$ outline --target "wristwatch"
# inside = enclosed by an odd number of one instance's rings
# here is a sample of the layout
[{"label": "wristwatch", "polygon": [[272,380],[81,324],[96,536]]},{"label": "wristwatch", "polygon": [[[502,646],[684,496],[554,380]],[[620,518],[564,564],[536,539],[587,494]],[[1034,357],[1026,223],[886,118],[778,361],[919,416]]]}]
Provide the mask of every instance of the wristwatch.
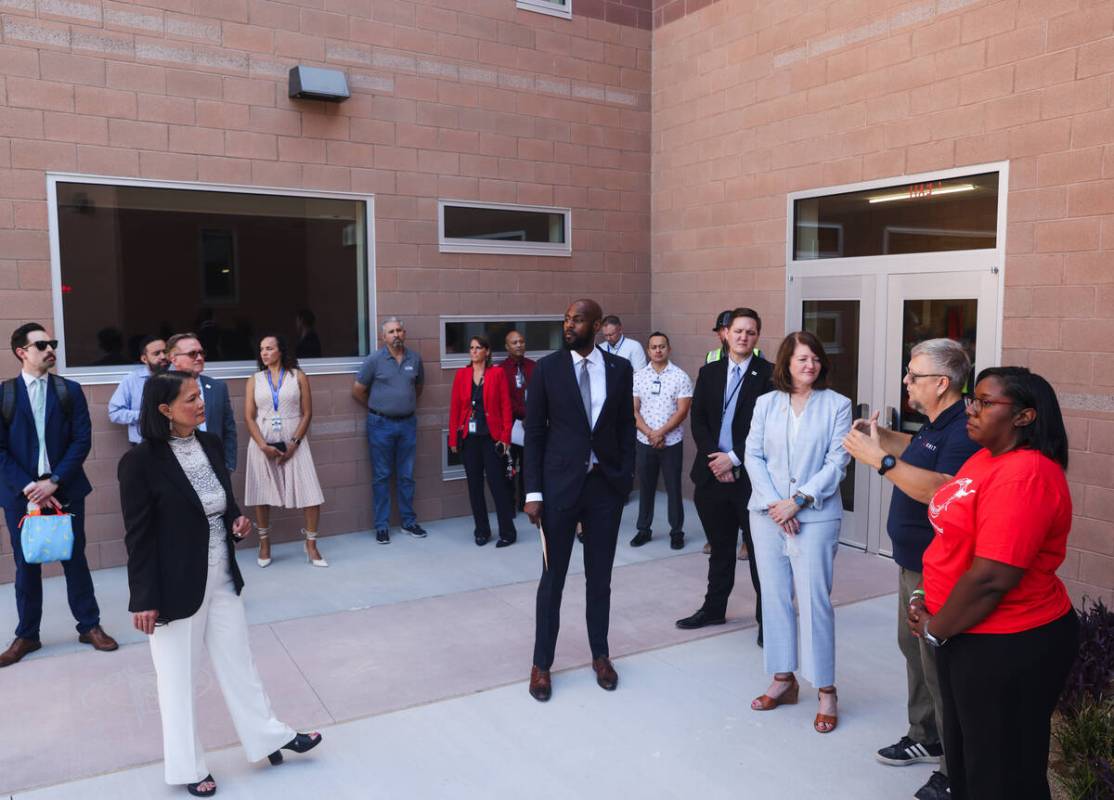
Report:
[{"label": "wristwatch", "polygon": [[943,646],[947,641],[947,639],[939,639],[928,630],[928,625],[926,624],[923,631],[923,637],[926,642],[932,646],[937,648]]},{"label": "wristwatch", "polygon": [[879,475],[884,476],[886,472],[895,467],[897,460],[893,455],[888,454],[882,458],[881,464],[877,471]]},{"label": "wristwatch", "polygon": [[60,485],[62,479],[58,474],[53,473],[49,476],[49,480],[57,485]]},{"label": "wristwatch", "polygon": [[811,502],[811,498],[801,493],[796,493],[798,494],[794,494],[792,498],[798,507],[803,509]]}]

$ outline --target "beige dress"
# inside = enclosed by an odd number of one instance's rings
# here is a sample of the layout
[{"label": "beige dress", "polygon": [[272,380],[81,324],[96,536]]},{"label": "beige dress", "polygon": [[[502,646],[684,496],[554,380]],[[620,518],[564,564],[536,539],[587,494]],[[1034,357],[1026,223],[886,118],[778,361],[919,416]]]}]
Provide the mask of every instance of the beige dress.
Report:
[{"label": "beige dress", "polygon": [[[249,506],[265,505],[288,508],[304,508],[322,504],[324,499],[313,461],[309,440],[305,438],[290,458],[281,465],[275,460],[269,459],[252,439],[248,445],[245,484],[245,504]],[[282,382],[279,392],[278,411],[274,409],[272,395],[265,370],[254,375],[254,396],[257,409],[256,422],[265,441],[285,441],[289,445],[301,421],[301,400],[297,372],[288,372]],[[276,417],[279,421],[279,428],[273,427]]]}]

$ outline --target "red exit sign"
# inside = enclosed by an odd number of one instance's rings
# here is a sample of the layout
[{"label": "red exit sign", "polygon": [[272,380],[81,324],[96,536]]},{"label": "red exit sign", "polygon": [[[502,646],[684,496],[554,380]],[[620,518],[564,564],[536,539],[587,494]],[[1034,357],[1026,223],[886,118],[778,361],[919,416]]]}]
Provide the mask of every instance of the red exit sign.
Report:
[{"label": "red exit sign", "polygon": [[937,180],[929,182],[909,185],[908,191],[908,195],[911,199],[916,198],[929,197],[933,195],[934,191],[942,187],[942,181]]}]

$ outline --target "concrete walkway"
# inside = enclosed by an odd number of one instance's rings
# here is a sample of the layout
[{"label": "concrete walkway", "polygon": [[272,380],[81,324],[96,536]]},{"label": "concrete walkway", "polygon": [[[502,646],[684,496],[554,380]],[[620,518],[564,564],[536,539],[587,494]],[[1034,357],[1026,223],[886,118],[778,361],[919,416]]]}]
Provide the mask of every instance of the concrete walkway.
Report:
[{"label": "concrete walkway", "polygon": [[[633,525],[624,525],[613,585],[611,644],[621,682],[617,693],[603,693],[593,682],[583,622],[583,581],[577,564],[567,586],[553,702],[538,705],[524,691],[532,647],[533,597],[540,565],[536,535],[520,517],[520,543],[508,549],[475,548],[466,518],[431,523],[425,541],[399,536],[382,548],[366,532],[321,540],[331,569],[312,569],[299,559],[297,545],[278,545],[274,565],[259,571],[248,551],[241,555],[255,658],[279,716],[301,729],[322,728],[328,741],[310,757],[292,757],[279,769],[245,763],[212,675],[206,671],[197,690],[203,736],[222,797],[292,796],[441,798],[498,797],[600,797],[631,789],[646,797],[809,797],[821,795],[864,798],[908,797],[927,778],[927,768],[893,769],[874,764],[873,751],[904,732],[904,670],[893,641],[893,597],[861,602],[890,592],[895,582],[892,562],[850,550],[840,551],[836,575],[839,629],[841,728],[825,738],[810,730],[816,702],[806,688],[799,706],[756,715],[747,705],[766,685],[753,631],[753,601],[745,564],[740,563],[727,626],[691,632],[677,630],[672,621],[700,606],[707,568],[695,536],[679,555],[662,536],[639,550],[628,547]],[[100,654],[75,643],[60,578],[48,581],[44,649],[0,674],[5,713],[0,718],[0,794],[44,798],[179,797],[185,790],[162,785],[160,728],[149,652],[126,615],[126,577],[121,569],[95,573],[105,626],[125,645],[115,654]],[[14,626],[11,586],[0,588],[0,628]],[[840,792],[829,794],[838,774]]]}]

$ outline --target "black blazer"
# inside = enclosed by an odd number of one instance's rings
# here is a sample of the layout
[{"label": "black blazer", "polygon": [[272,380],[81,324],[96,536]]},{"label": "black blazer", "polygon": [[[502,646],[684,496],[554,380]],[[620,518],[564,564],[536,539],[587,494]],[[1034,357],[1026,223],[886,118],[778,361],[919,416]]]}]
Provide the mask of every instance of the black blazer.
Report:
[{"label": "black blazer", "polygon": [[[720,450],[718,440],[724,409],[724,397],[727,381],[729,357],[725,357],[701,367],[694,389],[690,418],[690,426],[697,450],[690,476],[696,486],[703,486],[716,480],[708,465],[708,455]],[[732,427],[733,450],[739,459],[743,459],[746,439],[749,433],[755,402],[759,396],[773,390],[771,379],[773,365],[756,354],[751,361],[739,391]],[[750,483],[745,469],[740,469],[737,481],[749,495]]]},{"label": "black blazer", "polygon": [[[130,593],[129,612],[157,609],[160,623],[191,617],[200,608],[205,592],[208,567],[209,525],[200,500],[167,442],[146,440],[124,454],[117,468],[125,528]],[[212,433],[197,431],[196,435],[227,495],[227,507],[224,516],[230,573],[237,595],[242,590],[243,580],[236,561],[231,528],[240,511],[234,498],[220,438]]]},{"label": "black blazer", "polygon": [[633,371],[629,360],[602,352],[605,366],[606,397],[594,429],[590,427],[582,402],[569,350],[562,350],[538,360],[527,387],[524,451],[524,480],[526,493],[543,492],[543,502],[555,509],[568,509],[577,502],[586,476],[591,451],[595,453],[601,471],[618,494],[626,497],[632,489],[635,458],[635,427],[632,396]]}]

